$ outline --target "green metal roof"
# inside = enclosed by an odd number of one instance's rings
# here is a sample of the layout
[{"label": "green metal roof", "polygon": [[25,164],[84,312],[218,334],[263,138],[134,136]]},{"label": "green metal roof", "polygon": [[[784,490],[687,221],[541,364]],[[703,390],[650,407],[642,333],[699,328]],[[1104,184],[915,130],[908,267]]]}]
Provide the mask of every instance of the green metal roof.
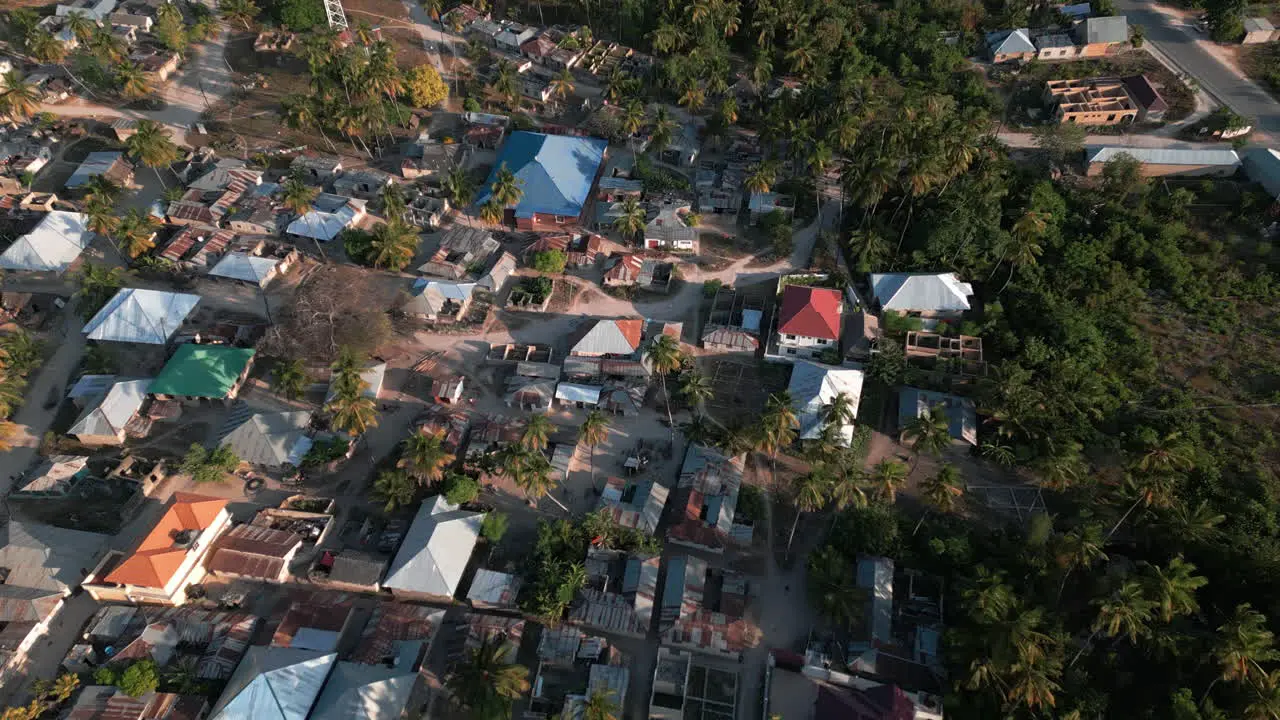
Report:
[{"label": "green metal roof", "polygon": [[230,392],[241,374],[251,361],[256,351],[252,349],[213,345],[182,344],[152,383],[149,392],[155,395],[164,395],[211,398],[225,398]]}]

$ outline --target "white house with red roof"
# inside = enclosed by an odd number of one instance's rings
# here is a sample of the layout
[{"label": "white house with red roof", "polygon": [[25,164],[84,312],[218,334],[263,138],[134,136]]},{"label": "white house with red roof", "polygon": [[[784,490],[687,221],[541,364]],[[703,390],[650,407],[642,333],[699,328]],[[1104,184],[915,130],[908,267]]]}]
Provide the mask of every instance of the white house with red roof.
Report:
[{"label": "white house with red roof", "polygon": [[787,285],[782,293],[776,337],[779,355],[785,359],[800,358],[816,358],[826,350],[839,348],[841,329],[843,325],[843,295],[838,289],[796,285]]}]

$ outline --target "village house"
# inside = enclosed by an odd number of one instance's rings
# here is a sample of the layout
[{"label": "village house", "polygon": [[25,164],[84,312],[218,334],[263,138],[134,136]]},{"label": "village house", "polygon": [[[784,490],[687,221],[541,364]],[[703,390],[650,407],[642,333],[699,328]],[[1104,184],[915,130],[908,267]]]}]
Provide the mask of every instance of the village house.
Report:
[{"label": "village house", "polygon": [[291,172],[299,173],[307,182],[317,185],[322,185],[333,180],[343,171],[343,165],[340,158],[334,156],[320,155],[298,155],[291,163],[290,168]]},{"label": "village house", "polygon": [[344,230],[355,226],[366,217],[366,200],[320,192],[312,202],[312,209],[305,214],[293,220],[288,226],[286,232],[294,237],[324,242],[332,241]]},{"label": "village house", "polygon": [[1017,28],[1017,29],[992,32],[986,34],[986,43],[989,59],[994,63],[998,64],[1017,61],[1027,61],[1037,56],[1037,49],[1031,39],[1028,28]]},{"label": "village house", "polygon": [[750,540],[752,529],[734,522],[739,493],[744,471],[745,456],[729,456],[703,445],[691,444],[686,452],[674,493],[677,514],[667,534],[667,542],[714,553],[722,553],[731,541]]},{"label": "village house", "polygon": [[1123,155],[1137,160],[1140,164],[1139,172],[1145,177],[1188,176],[1231,177],[1242,167],[1241,157],[1234,149],[1216,149],[1192,150],[1091,145],[1084,148],[1086,175],[1097,176],[1101,174],[1107,163]]},{"label": "village house", "polygon": [[247,405],[238,404],[226,420],[221,430],[218,444],[231,450],[243,462],[268,471],[279,471],[288,467],[300,467],[303,458],[313,445],[310,429],[312,413],[308,411],[254,413]]},{"label": "village house", "polygon": [[86,592],[98,602],[125,602],[146,604],[181,605],[187,601],[186,590],[189,585],[199,583],[205,575],[204,560],[214,545],[214,541],[230,523],[226,500],[189,493],[175,493],[171,503],[152,529],[129,554],[113,551],[95,568],[83,585]]},{"label": "village house", "polygon": [[290,565],[303,543],[302,537],[292,532],[251,524],[241,524],[233,527],[218,538],[207,564],[208,571],[215,576],[250,579],[264,582],[279,583],[287,581],[290,576]]},{"label": "village house", "polygon": [[481,228],[455,224],[440,235],[438,247],[427,262],[417,268],[419,273],[458,280],[469,275],[478,277],[488,265],[501,246],[489,231]]},{"label": "village house", "polygon": [[1259,44],[1269,42],[1277,38],[1277,31],[1274,25],[1265,17],[1250,17],[1243,20],[1244,34],[1240,44]]},{"label": "village house", "polygon": [[569,234],[565,233],[539,233],[524,251],[524,262],[531,265],[538,252],[557,251],[565,254],[567,268],[578,268],[594,266],[604,242],[602,236],[592,233]]},{"label": "village house", "polygon": [[65,187],[69,189],[80,189],[85,187],[93,176],[101,176],[119,186],[123,188],[132,188],[134,178],[134,167],[125,157],[122,152],[108,151],[90,152],[65,183]]},{"label": "village house", "polygon": [[492,185],[499,170],[505,167],[522,183],[523,194],[515,206],[506,208],[507,220],[522,230],[554,230],[566,225],[579,225],[583,223],[583,214],[605,156],[607,142],[602,139],[554,135],[519,131],[511,134],[501,150],[490,175],[476,198],[476,207],[481,206],[489,200]]},{"label": "village house", "polygon": [[942,407],[947,415],[949,433],[953,441],[958,444],[977,447],[978,441],[976,406],[972,400],[954,395],[909,387],[903,387],[898,390],[899,430],[903,431],[918,417],[927,416],[934,407]]},{"label": "village house", "polygon": [[754,355],[759,349],[762,335],[763,301],[732,289],[721,288],[713,300],[704,326],[701,341],[705,349],[721,353],[750,353]]},{"label": "village house", "polygon": [[87,322],[82,330],[89,340],[164,345],[184,324],[186,319],[201,300],[199,295],[132,288],[122,288]]},{"label": "village house", "polygon": [[1074,29],[1077,43],[1082,46],[1081,57],[1093,57],[1116,53],[1130,43],[1129,32],[1126,16],[1112,16],[1108,17],[1090,17],[1077,24]]},{"label": "village house", "polygon": [[395,183],[394,177],[387,173],[373,168],[362,168],[362,169],[344,171],[340,176],[333,180],[334,193],[343,196],[370,200],[378,197],[384,188]]},{"label": "village house", "polygon": [[687,224],[684,217],[692,211],[688,202],[667,198],[650,206],[657,211],[655,216],[645,225],[643,240],[646,249],[659,249],[671,251],[696,253],[698,249],[698,231]]},{"label": "village house", "polygon": [[1131,98],[1137,105],[1139,109],[1138,121],[1150,121],[1154,122],[1163,120],[1164,114],[1168,109],[1168,105],[1146,75],[1140,74],[1121,78]]},{"label": "village house", "polygon": [[618,551],[590,548],[584,563],[587,580],[570,611],[568,623],[603,633],[641,638],[646,635],[650,626],[657,595],[660,558],[629,554]]},{"label": "village house", "polygon": [[706,560],[690,555],[672,555],[667,560],[666,577],[660,605],[659,627],[662,645],[737,660],[743,651],[755,644],[760,631],[746,619],[747,583],[743,575],[730,571],[710,568]]},{"label": "village house", "polygon": [[469,310],[477,283],[431,280],[420,278],[414,282],[408,300],[401,305],[401,312],[407,315],[432,322],[447,323],[457,322],[465,318]]},{"label": "village house", "polygon": [[826,419],[826,408],[838,396],[842,395],[848,400],[851,419],[857,415],[864,379],[863,370],[822,365],[806,361],[797,361],[793,364],[788,390],[799,426],[796,438],[802,440],[813,440],[825,437],[830,433],[836,444],[846,447],[852,445],[854,425],[851,421],[842,423],[839,427],[830,428]]},{"label": "village house", "polygon": [[783,290],[779,307],[777,331],[775,338],[781,359],[802,358],[816,358],[830,350],[838,351],[843,323],[844,304],[841,292],[835,289],[791,284],[787,284]]},{"label": "village house", "polygon": [[143,434],[139,423],[135,423],[147,399],[151,379],[127,380],[121,379],[112,383],[106,391],[88,401],[83,411],[66,433],[82,444],[90,447],[99,446],[122,445],[131,430],[135,434]]},{"label": "village house", "polygon": [[39,523],[21,521],[12,516],[0,529],[0,567],[4,570],[0,588],[0,682],[7,682],[29,672],[28,662],[30,650],[48,638],[66,600],[85,577],[85,568],[92,567],[107,545],[108,537],[100,534],[60,528]]},{"label": "village house", "polygon": [[423,501],[382,583],[398,600],[441,600],[452,601],[476,543],[485,514],[466,511],[448,503],[443,496],[434,496]]},{"label": "village house", "polygon": [[219,401],[228,402],[236,398],[250,371],[255,353],[254,349],[233,347],[222,345],[202,345],[187,343],[180,346],[153,381],[149,391],[152,396],[162,399],[175,399],[182,402],[197,403],[204,401]]},{"label": "village house", "polygon": [[77,212],[53,211],[43,216],[34,228],[14,241],[0,256],[0,269],[29,272],[46,272],[61,276],[76,263],[83,251],[91,245],[94,234],[87,228],[88,216]]},{"label": "village house", "polygon": [[893,312],[923,319],[926,329],[931,329],[940,320],[951,320],[958,319],[971,308],[969,299],[974,294],[971,284],[960,281],[954,273],[874,273],[869,276],[871,306],[881,312]]}]

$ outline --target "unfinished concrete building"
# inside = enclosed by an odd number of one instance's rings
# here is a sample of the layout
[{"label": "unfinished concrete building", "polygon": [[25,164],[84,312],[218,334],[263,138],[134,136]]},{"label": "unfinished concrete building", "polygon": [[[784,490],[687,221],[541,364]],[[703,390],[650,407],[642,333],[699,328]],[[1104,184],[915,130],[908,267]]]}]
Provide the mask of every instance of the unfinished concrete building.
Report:
[{"label": "unfinished concrete building", "polygon": [[1121,79],[1113,77],[1091,78],[1047,81],[1044,93],[1044,104],[1055,108],[1054,116],[1055,122],[1085,125],[1114,125],[1133,122],[1139,116],[1139,107],[1132,98]]},{"label": "unfinished concrete building", "polygon": [[764,309],[764,298],[753,296],[731,289],[721,288],[713,300],[701,339],[704,349],[727,353],[756,353],[760,346],[762,320]]}]

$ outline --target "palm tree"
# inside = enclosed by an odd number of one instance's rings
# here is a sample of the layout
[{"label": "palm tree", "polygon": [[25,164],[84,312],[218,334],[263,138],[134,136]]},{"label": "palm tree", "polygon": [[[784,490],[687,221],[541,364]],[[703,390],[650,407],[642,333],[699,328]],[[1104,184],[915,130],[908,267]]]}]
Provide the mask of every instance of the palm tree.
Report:
[{"label": "palm tree", "polygon": [[1242,684],[1266,673],[1260,664],[1280,659],[1280,653],[1274,648],[1274,634],[1269,630],[1266,616],[1252,608],[1249,602],[1237,605],[1230,620],[1218,628],[1218,634],[1212,653],[1221,670],[1220,679]]},{"label": "palm tree", "polygon": [[238,22],[243,24],[246,30],[251,29],[251,23],[261,10],[252,0],[219,0],[218,8],[224,20],[233,23]]},{"label": "palm tree", "polygon": [[40,96],[39,91],[34,85],[26,82],[21,73],[15,70],[11,70],[3,75],[3,92],[0,92],[0,113],[16,121],[21,122],[25,121],[35,114],[39,107]]},{"label": "palm tree", "polygon": [[659,106],[655,114],[654,123],[650,136],[649,149],[660,154],[670,143],[674,136],[676,124],[666,106]]},{"label": "palm tree", "polygon": [[583,706],[583,720],[619,720],[621,711],[619,704],[613,699],[616,694],[614,690],[608,689],[591,691]]},{"label": "palm tree", "polygon": [[958,501],[964,493],[962,482],[958,470],[952,464],[944,464],[936,474],[922,481],[920,487],[922,499],[935,509],[942,512],[950,512],[954,510]]},{"label": "palm tree", "polygon": [[314,128],[320,133],[322,137],[332,150],[336,153],[337,149],[333,142],[324,131],[324,127],[317,113],[315,99],[302,95],[288,95],[281,99],[282,118],[286,126],[296,130],[303,131]]},{"label": "palm tree", "polygon": [[522,182],[504,163],[498,170],[490,187],[492,199],[504,208],[518,204],[523,196]]},{"label": "palm tree", "polygon": [[1147,572],[1144,578],[1149,594],[1153,597],[1161,618],[1166,623],[1171,621],[1175,615],[1194,614],[1199,608],[1195,595],[1196,590],[1206,585],[1209,581],[1204,577],[1193,574],[1197,567],[1179,555],[1171,559],[1166,568],[1150,565],[1146,567]]},{"label": "palm tree", "polygon": [[497,639],[486,639],[472,651],[467,659],[454,668],[446,682],[453,703],[468,714],[473,720],[485,720],[510,717],[512,703],[529,691],[528,669],[520,665],[510,664],[511,648]]},{"label": "palm tree", "polygon": [[753,166],[744,179],[744,188],[750,192],[757,193],[763,193],[768,192],[776,180],[776,173],[770,163],[762,162]]},{"label": "palm tree", "polygon": [[299,359],[295,358],[281,362],[276,366],[274,374],[274,385],[275,389],[289,399],[296,399],[302,396],[309,382],[303,362]]},{"label": "palm tree", "polygon": [[85,186],[86,190],[85,198],[86,202],[103,201],[109,206],[117,200],[122,192],[122,188],[104,175],[98,174],[90,177]]},{"label": "palm tree", "polygon": [[634,138],[643,126],[646,118],[645,109],[643,103],[637,100],[633,100],[624,107],[620,118],[621,128],[626,132],[633,151],[633,163],[635,154]]},{"label": "palm tree", "polygon": [[1093,625],[1094,632],[1104,631],[1109,638],[1125,634],[1131,643],[1135,643],[1139,635],[1145,635],[1148,631],[1155,603],[1145,597],[1141,584],[1135,581],[1125,581],[1118,590],[1108,597],[1095,600],[1093,604],[1098,610],[1098,615]]},{"label": "palm tree", "polygon": [[158,227],[157,221],[150,215],[132,207],[119,222],[117,229],[120,244],[126,254],[131,258],[135,259],[156,246],[154,241]]},{"label": "palm tree", "polygon": [[866,493],[861,481],[862,474],[858,472],[842,471],[837,470],[833,476],[831,485],[827,492],[830,501],[836,509],[842,511],[851,506],[866,507],[868,502]]},{"label": "palm tree", "polygon": [[87,45],[92,55],[105,65],[108,65],[121,62],[124,58],[126,49],[123,40],[112,34],[107,28],[96,28]]},{"label": "palm tree", "polygon": [[376,405],[373,399],[363,393],[368,384],[361,381],[356,383],[334,383],[338,391],[325,408],[332,416],[332,424],[335,429],[346,430],[350,436],[357,436],[378,424]]},{"label": "palm tree", "polygon": [[838,392],[829,402],[823,406],[821,415],[824,425],[829,427],[842,428],[853,423],[855,418],[853,402],[846,392]]},{"label": "palm tree", "polygon": [[1056,556],[1058,564],[1066,569],[1057,595],[1060,599],[1070,573],[1077,568],[1088,569],[1098,562],[1105,562],[1107,559],[1101,535],[1101,529],[1098,525],[1089,524],[1066,533],[1062,538]]},{"label": "palm tree", "polygon": [[68,14],[65,19],[65,27],[72,32],[79,43],[86,44],[99,27],[97,23],[82,12],[76,11]]},{"label": "palm tree", "polygon": [[1006,617],[1016,604],[1016,600],[1013,589],[1008,585],[1004,571],[993,571],[984,565],[978,565],[974,579],[967,584],[961,593],[965,603],[980,624],[991,624]]},{"label": "palm tree", "polygon": [[569,68],[565,68],[549,82],[549,87],[554,97],[560,100],[562,100],[574,91],[575,85],[575,80]]},{"label": "palm tree", "polygon": [[666,377],[680,368],[683,363],[683,356],[677,340],[669,335],[660,334],[651,344],[645,356],[654,373],[658,374],[662,387],[667,417],[672,439],[674,439],[674,426],[670,406],[670,397],[667,390]]},{"label": "palm tree", "polygon": [[813,64],[814,56],[812,51],[806,44],[798,44],[784,55],[785,58],[789,63],[793,72],[798,73],[802,73]]},{"label": "palm tree", "polygon": [[460,166],[453,169],[444,180],[443,186],[448,193],[455,206],[462,207],[470,205],[475,195],[475,184],[470,175],[465,168]]},{"label": "palm tree", "polygon": [[505,217],[505,208],[494,200],[490,200],[481,206],[478,213],[481,220],[487,223],[494,224],[501,223]]},{"label": "palm tree", "polygon": [[50,32],[40,29],[30,35],[26,41],[27,52],[37,61],[43,63],[61,63],[65,59],[67,52],[66,46]]},{"label": "palm tree", "polygon": [[820,510],[826,501],[828,492],[833,483],[831,476],[825,466],[818,464],[812,468],[810,472],[802,476],[796,481],[792,494],[795,513],[788,538],[787,548],[789,553],[800,516],[804,513]]},{"label": "palm tree", "polygon": [[680,393],[700,415],[705,414],[704,403],[714,397],[714,389],[707,377],[699,372],[691,370],[683,373],[680,378]]},{"label": "palm tree", "polygon": [[153,120],[139,120],[134,134],[126,142],[127,149],[145,165],[152,168],[163,187],[167,187],[158,169],[163,166],[168,166],[177,161],[180,155],[177,147],[163,127]]},{"label": "palm tree", "polygon": [[1245,720],[1280,720],[1280,671],[1264,674],[1260,682],[1256,683],[1254,687],[1255,697],[1245,709]]},{"label": "palm tree", "polygon": [[77,309],[86,320],[90,318],[123,287],[125,274],[123,269],[104,265],[96,265],[87,261],[80,268],[76,277],[78,286],[75,296],[77,300]]},{"label": "palm tree", "polygon": [[554,427],[546,414],[535,414],[528,419],[520,439],[520,445],[524,448],[531,451],[542,451],[547,447],[550,434],[554,431]]},{"label": "palm tree", "polygon": [[435,433],[425,433],[419,430],[414,430],[405,441],[402,457],[397,467],[405,468],[409,474],[421,483],[439,480],[442,476],[445,469],[455,460],[455,456],[443,448],[441,436]]},{"label": "palm tree", "polygon": [[517,106],[519,95],[517,85],[515,68],[508,62],[504,60],[499,62],[497,68],[492,87],[493,92],[506,99],[508,105]]},{"label": "palm tree", "polygon": [[569,509],[549,493],[556,483],[551,476],[552,466],[544,453],[540,450],[531,450],[520,444],[510,444],[500,451],[498,459],[504,475],[509,478],[530,498],[534,500],[543,497],[547,497],[568,514]]},{"label": "palm tree", "polygon": [[873,492],[877,497],[890,503],[895,501],[897,491],[905,481],[908,474],[908,467],[899,461],[889,459],[879,461],[873,468],[869,478]]},{"label": "palm tree", "polygon": [[375,268],[385,268],[397,271],[403,270],[410,263],[417,252],[419,241],[419,237],[415,229],[406,225],[397,218],[376,226],[370,234],[370,257]]},{"label": "palm tree", "polygon": [[808,595],[821,616],[840,627],[848,627],[856,622],[865,601],[865,592],[854,583],[854,574],[849,571],[847,556],[832,545],[824,545],[819,551],[809,556],[807,564],[807,583]]},{"label": "palm tree", "polygon": [[759,419],[760,434],[757,438],[757,449],[767,452],[770,456],[772,484],[776,486],[776,457],[780,450],[789,446],[795,440],[798,421],[793,408],[793,402],[789,393],[784,391],[769,395],[767,400],[765,410]]},{"label": "palm tree", "polygon": [[695,83],[689,86],[679,99],[679,103],[683,106],[691,113],[695,113],[703,107],[706,102],[706,91],[700,86]]},{"label": "palm tree", "polygon": [[[283,207],[301,217],[307,216],[312,211],[312,204],[319,193],[319,188],[308,186],[298,175],[291,175],[284,182],[282,186],[283,191],[281,201]],[[318,238],[313,238],[318,251],[323,259],[327,259]]]},{"label": "palm tree", "polygon": [[950,421],[945,408],[941,403],[931,407],[927,413],[919,415],[912,420],[903,431],[903,437],[914,453],[918,455],[922,453],[937,456],[950,445]]},{"label": "palm tree", "polygon": [[647,225],[647,213],[645,207],[639,203],[635,197],[625,197],[622,202],[619,209],[619,216],[613,221],[613,226],[623,238],[632,241],[637,241],[643,233]]},{"label": "palm tree", "polygon": [[384,510],[389,513],[413,503],[417,492],[417,483],[405,472],[401,470],[387,470],[380,473],[374,481],[372,493],[375,499],[384,503]]},{"label": "palm tree", "polygon": [[[91,231],[109,240],[114,243],[114,236],[120,225],[120,219],[114,213],[114,209],[111,200],[99,197],[92,197],[85,203],[84,212],[87,217],[86,227]],[[91,181],[100,177],[96,175]]]},{"label": "palm tree", "polygon": [[579,429],[580,439],[591,448],[590,461],[591,482],[594,489],[594,455],[598,445],[607,441],[609,433],[609,419],[600,409],[594,408],[589,413]]},{"label": "palm tree", "polygon": [[145,97],[153,93],[153,88],[149,85],[146,75],[140,66],[128,60],[124,60],[115,66],[116,81],[123,96],[127,98],[134,99]]},{"label": "palm tree", "polygon": [[1145,443],[1136,466],[1140,471],[1165,473],[1174,472],[1183,472],[1193,469],[1195,464],[1193,447],[1181,437],[1181,433],[1175,431]]}]

